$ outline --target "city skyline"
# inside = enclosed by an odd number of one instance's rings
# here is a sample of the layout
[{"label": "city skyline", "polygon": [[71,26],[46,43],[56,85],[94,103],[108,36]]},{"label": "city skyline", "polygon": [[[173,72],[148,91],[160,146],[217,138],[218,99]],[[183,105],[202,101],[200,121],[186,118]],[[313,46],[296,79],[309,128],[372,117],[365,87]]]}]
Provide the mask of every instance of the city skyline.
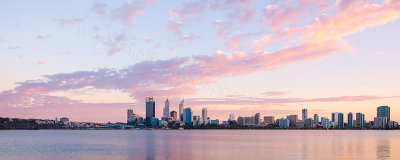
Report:
[{"label": "city skyline", "polygon": [[[39,3],[28,1],[6,1],[0,7],[0,18],[4,22],[0,26],[0,73],[2,77],[0,85],[0,117],[42,118],[67,117],[78,121],[111,122],[125,122],[127,108],[144,117],[161,117],[173,111],[177,111],[177,119],[181,120],[184,109],[190,107],[190,112],[202,117],[202,109],[207,107],[206,114],[214,119],[227,119],[230,113],[234,117],[256,115],[274,115],[277,119],[294,114],[303,119],[301,109],[306,109],[306,117],[314,119],[314,114],[318,114],[318,119],[325,117],[330,119],[333,112],[342,112],[346,120],[350,111],[355,119],[358,112],[364,113],[366,119],[384,122],[384,115],[388,113],[392,116],[385,118],[400,122],[400,111],[396,109],[400,104],[399,45],[400,29],[400,1],[393,0],[335,1],[316,1],[301,0],[287,1],[227,0],[215,1],[205,0],[183,1],[134,0],[127,2],[108,2],[92,1],[76,2],[68,1],[60,2],[46,1]],[[379,117],[376,112],[378,106],[391,106],[392,112],[383,109]],[[155,104],[145,106],[148,95],[154,97]],[[146,116],[146,109],[153,110],[156,114]]]}]

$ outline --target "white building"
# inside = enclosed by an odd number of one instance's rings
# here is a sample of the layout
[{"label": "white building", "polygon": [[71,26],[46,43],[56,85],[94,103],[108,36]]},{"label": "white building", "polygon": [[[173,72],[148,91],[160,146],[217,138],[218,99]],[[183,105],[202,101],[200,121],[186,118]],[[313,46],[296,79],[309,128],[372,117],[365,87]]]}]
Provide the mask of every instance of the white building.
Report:
[{"label": "white building", "polygon": [[231,113],[229,116],[228,122],[229,121],[234,121],[235,119],[235,114]]},{"label": "white building", "polygon": [[166,99],[165,104],[165,106],[163,110],[163,117],[169,117],[169,101],[170,100]]},{"label": "white building", "polygon": [[203,108],[202,110],[202,114],[203,124],[209,124],[208,118],[207,115],[207,108]]},{"label": "white building", "polygon": [[329,118],[323,117],[321,117],[321,126],[324,128],[329,128],[330,124],[329,123]]},{"label": "white building", "polygon": [[387,125],[387,117],[375,117],[374,120],[374,128],[385,129]]}]

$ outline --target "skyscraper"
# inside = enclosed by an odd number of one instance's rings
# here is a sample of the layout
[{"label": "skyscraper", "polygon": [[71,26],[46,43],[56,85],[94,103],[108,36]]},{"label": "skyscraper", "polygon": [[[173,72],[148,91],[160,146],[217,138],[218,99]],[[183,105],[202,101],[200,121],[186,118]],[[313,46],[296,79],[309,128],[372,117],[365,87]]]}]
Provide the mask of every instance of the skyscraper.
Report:
[{"label": "skyscraper", "polygon": [[239,116],[237,119],[237,124],[240,126],[244,126],[245,124],[245,119],[244,118]]},{"label": "skyscraper", "polygon": [[332,113],[332,120],[331,121],[334,128],[337,128],[339,124],[339,112],[336,112]]},{"label": "skyscraper", "polygon": [[306,118],[304,121],[304,127],[307,128],[311,128],[312,126],[312,118]]},{"label": "skyscraper", "polygon": [[179,120],[182,121],[183,121],[183,112],[184,104],[184,100],[183,98],[179,105],[179,112],[178,110]]},{"label": "skyscraper", "polygon": [[187,125],[192,125],[193,119],[193,113],[191,108],[185,108],[183,114],[183,122]]},{"label": "skyscraper", "polygon": [[176,121],[177,119],[177,112],[175,111],[171,111],[170,114],[170,118],[171,116],[173,120]]},{"label": "skyscraper", "polygon": [[288,115],[287,118],[290,122],[289,125],[289,127],[296,127],[296,123],[298,120],[298,115]]},{"label": "skyscraper", "polygon": [[166,99],[165,104],[165,106],[163,110],[163,117],[169,117],[169,101],[170,100]]},{"label": "skyscraper", "polygon": [[329,128],[330,124],[329,126],[329,119],[326,117],[321,117],[321,126],[324,128]]},{"label": "skyscraper", "polygon": [[235,114],[231,113],[229,116],[228,122],[229,121],[234,121],[235,119]]},{"label": "skyscraper", "polygon": [[207,124],[208,122],[207,117],[208,119],[207,114],[207,108],[203,108],[202,111],[203,124]]},{"label": "skyscraper", "polygon": [[155,102],[153,98],[154,97],[147,97],[146,100],[146,124],[149,126],[151,126],[151,118],[155,117]]},{"label": "skyscraper", "polygon": [[134,116],[133,109],[128,109],[127,112],[127,122],[129,123],[130,120],[133,119]]},{"label": "skyscraper", "polygon": [[337,127],[340,129],[344,128],[344,114],[342,113],[338,113],[338,122],[336,123],[338,123]]},{"label": "skyscraper", "polygon": [[387,126],[387,117],[375,117],[374,120],[374,128],[385,129]]},{"label": "skyscraper", "polygon": [[353,113],[351,112],[349,113],[348,114],[348,119],[347,128],[349,129],[353,128]]},{"label": "skyscraper", "polygon": [[308,119],[308,116],[307,109],[302,109],[302,118],[303,122],[307,117]]},{"label": "skyscraper", "polygon": [[260,123],[260,113],[256,113],[254,117],[255,117],[255,119],[254,124],[259,125]]},{"label": "skyscraper", "polygon": [[316,128],[319,124],[319,118],[318,114],[314,114],[314,125]]},{"label": "skyscraper", "polygon": [[279,128],[284,129],[284,128],[288,128],[290,123],[290,121],[286,118],[287,119],[283,118],[280,118],[278,122],[279,122],[278,126],[279,124]]},{"label": "skyscraper", "polygon": [[381,106],[377,108],[377,117],[386,117],[388,122],[389,120],[390,122],[390,107],[386,106]]},{"label": "skyscraper", "polygon": [[359,128],[364,128],[364,114],[363,114],[359,112],[357,113],[356,114],[356,127]]}]

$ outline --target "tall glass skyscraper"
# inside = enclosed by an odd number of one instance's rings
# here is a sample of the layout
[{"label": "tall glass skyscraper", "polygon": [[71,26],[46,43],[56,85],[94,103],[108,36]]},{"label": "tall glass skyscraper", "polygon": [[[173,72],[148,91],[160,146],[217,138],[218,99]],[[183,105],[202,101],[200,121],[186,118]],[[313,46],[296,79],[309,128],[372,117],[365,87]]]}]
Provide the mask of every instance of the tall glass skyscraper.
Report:
[{"label": "tall glass skyscraper", "polygon": [[356,114],[356,127],[359,128],[363,128],[364,126],[364,114],[363,114],[359,112],[357,113]]},{"label": "tall glass skyscraper", "polygon": [[303,121],[308,118],[308,116],[307,109],[302,109],[302,119]]},{"label": "tall glass skyscraper", "polygon": [[353,129],[353,114],[351,111],[349,114],[348,112],[348,117],[347,128],[351,129],[352,127]]},{"label": "tall glass skyscraper", "polygon": [[184,99],[180,102],[179,107],[179,112],[178,110],[179,119],[180,121],[184,121],[183,118],[183,113],[184,103]]},{"label": "tall glass skyscraper", "polygon": [[169,113],[170,115],[169,110],[169,101],[170,100],[166,99],[165,104],[165,106],[163,110],[163,117],[169,117]]},{"label": "tall glass skyscraper", "polygon": [[193,119],[193,113],[191,108],[185,108],[183,114],[183,121],[184,121],[186,125],[192,125]]},{"label": "tall glass skyscraper", "polygon": [[390,122],[390,107],[388,106],[381,106],[377,108],[377,117],[386,117],[388,122],[389,120]]},{"label": "tall glass skyscraper", "polygon": [[155,102],[153,98],[154,97],[147,97],[146,100],[146,124],[149,126],[151,126],[151,118],[155,117]]},{"label": "tall glass skyscraper", "polygon": [[338,126],[336,126],[340,129],[344,128],[344,114],[342,113],[338,113]]},{"label": "tall glass skyscraper", "polygon": [[207,124],[207,117],[208,119],[207,114],[207,108],[203,108],[202,111],[203,124]]}]

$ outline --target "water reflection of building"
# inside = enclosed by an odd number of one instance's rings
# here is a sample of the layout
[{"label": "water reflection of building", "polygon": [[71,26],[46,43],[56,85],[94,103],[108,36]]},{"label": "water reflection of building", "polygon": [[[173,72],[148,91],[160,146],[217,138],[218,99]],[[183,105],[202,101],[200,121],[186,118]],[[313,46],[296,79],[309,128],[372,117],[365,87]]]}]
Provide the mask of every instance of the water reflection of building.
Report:
[{"label": "water reflection of building", "polygon": [[377,146],[376,151],[377,152],[376,155],[377,155],[376,159],[390,159],[391,155],[390,154],[390,141],[387,139],[378,139],[377,141],[376,148]]}]

